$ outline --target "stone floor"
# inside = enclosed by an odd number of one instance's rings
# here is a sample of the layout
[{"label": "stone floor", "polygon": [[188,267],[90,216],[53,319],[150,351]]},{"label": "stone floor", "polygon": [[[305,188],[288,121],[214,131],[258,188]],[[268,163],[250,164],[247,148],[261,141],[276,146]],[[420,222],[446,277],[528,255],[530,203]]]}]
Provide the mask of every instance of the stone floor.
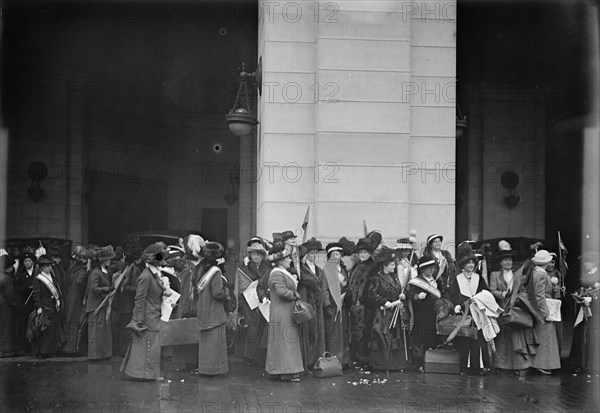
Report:
[{"label": "stone floor", "polygon": [[0,412],[204,412],[209,413],[232,412],[314,412],[323,413],[364,412],[600,412],[600,389],[598,377],[564,371],[547,376],[532,373],[519,378],[509,374],[481,376],[465,376],[410,372],[381,373],[356,370],[345,372],[342,377],[322,379],[304,375],[300,383],[285,383],[271,378],[258,367],[247,367],[238,359],[230,359],[230,372],[226,375],[212,378],[198,376],[185,371],[184,366],[172,361],[163,361],[161,368],[162,379],[155,382],[141,382],[125,378],[119,372],[121,358],[113,357],[110,361],[90,362],[85,358],[57,358],[39,361],[32,357],[0,359]]}]

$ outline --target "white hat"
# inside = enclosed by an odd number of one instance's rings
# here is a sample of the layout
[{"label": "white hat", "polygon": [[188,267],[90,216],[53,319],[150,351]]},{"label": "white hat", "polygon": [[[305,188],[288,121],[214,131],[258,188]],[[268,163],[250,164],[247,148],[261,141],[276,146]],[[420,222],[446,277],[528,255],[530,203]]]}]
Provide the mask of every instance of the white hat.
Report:
[{"label": "white hat", "polygon": [[532,259],[532,262],[537,265],[542,265],[550,263],[553,259],[552,255],[546,250],[538,250]]}]

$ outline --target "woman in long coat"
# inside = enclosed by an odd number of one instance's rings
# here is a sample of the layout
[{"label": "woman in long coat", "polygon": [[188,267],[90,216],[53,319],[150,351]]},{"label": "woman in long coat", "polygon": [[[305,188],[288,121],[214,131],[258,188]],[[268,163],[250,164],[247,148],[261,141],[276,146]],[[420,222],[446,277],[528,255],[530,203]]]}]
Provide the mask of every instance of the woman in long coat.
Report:
[{"label": "woman in long coat", "polygon": [[[41,255],[38,261],[41,271],[32,282],[33,292],[32,297],[36,311],[36,316],[42,323],[46,324],[46,329],[33,336],[32,343],[32,351],[40,358],[54,354],[61,348],[65,341],[63,325],[64,299],[58,287],[58,281],[51,274],[51,267],[54,262],[48,255]],[[28,328],[28,337],[32,337],[31,333],[36,329]],[[30,317],[29,327],[31,327],[32,317]]]},{"label": "woman in long coat", "polygon": [[198,366],[198,374],[213,375],[224,374],[228,372],[227,351],[227,342],[225,322],[227,318],[224,306],[224,301],[228,300],[229,296],[224,289],[223,271],[216,261],[222,258],[224,251],[223,246],[216,242],[207,241],[202,248],[202,255],[204,259],[200,262],[198,270],[199,280],[194,280],[195,291],[198,295],[197,306],[197,321],[200,332]]},{"label": "woman in long coat", "polygon": [[545,268],[552,259],[551,254],[545,250],[539,250],[532,259],[534,267],[527,275],[524,281],[524,291],[534,311],[534,329],[540,344],[536,349],[536,353],[532,358],[532,367],[544,374],[551,374],[550,370],[556,369],[560,369],[560,358],[556,333],[546,301],[546,290],[550,283]]},{"label": "woman in long coat", "polygon": [[438,269],[437,260],[431,255],[423,255],[418,262],[418,275],[413,279],[409,280],[409,286],[405,294],[410,301],[412,307],[413,317],[413,326],[410,338],[411,342],[413,362],[418,368],[420,372],[424,372],[424,355],[426,350],[430,348],[435,348],[439,341],[436,331],[436,311],[435,309],[436,301],[441,298],[441,292],[439,288],[439,284],[435,281],[434,276]]},{"label": "woman in long coat", "polygon": [[279,375],[282,381],[300,382],[299,374],[304,371],[302,360],[301,346],[299,338],[299,329],[293,318],[295,302],[299,297],[297,290],[298,281],[297,276],[289,272],[291,261],[290,253],[283,243],[275,243],[270,252],[269,258],[275,265],[269,276],[269,285],[271,305],[270,309],[269,334],[266,363],[266,372],[272,375]]},{"label": "woman in long coat", "polygon": [[162,299],[165,289],[161,279],[161,273],[158,267],[165,264],[167,253],[166,244],[159,242],[149,246],[144,250],[143,257],[146,267],[139,276],[137,284],[132,318],[127,328],[133,331],[130,343],[124,358],[120,371],[129,376],[145,380],[155,380],[159,377],[160,369],[161,341],[160,334],[161,322],[160,318]]},{"label": "woman in long coat", "polygon": [[306,254],[301,260],[300,269],[300,278],[297,289],[302,301],[306,302],[312,305],[315,310],[315,316],[308,321],[300,325],[300,333],[303,361],[305,370],[312,368],[317,359],[325,353],[325,337],[323,307],[323,292],[321,287],[323,276],[323,270],[316,263],[318,252],[323,250],[321,242],[313,238],[304,243],[302,247]]},{"label": "woman in long coat", "polygon": [[324,296],[323,300],[325,325],[325,330],[326,350],[337,357],[344,366],[350,364],[350,341],[349,308],[351,304],[352,297],[349,293],[349,276],[344,264],[341,259],[344,251],[343,246],[339,243],[331,243],[326,246],[327,254],[327,262],[324,267],[324,274],[322,287]]},{"label": "woman in long coat", "polygon": [[86,306],[86,312],[88,319],[88,358],[91,360],[100,360],[112,357],[112,335],[110,318],[108,321],[106,315],[109,304],[107,300],[102,307],[96,312],[101,305],[103,301],[114,288],[108,269],[112,259],[116,256],[112,246],[106,246],[97,251],[94,257],[98,264],[91,272],[89,279],[89,285]]},{"label": "woman in long coat", "polygon": [[[457,265],[463,271],[456,276],[456,280],[450,283],[449,290],[451,300],[457,314],[463,312],[465,302],[470,302],[472,297],[483,290],[490,290],[482,276],[474,272],[478,259],[472,252],[471,246],[467,244],[465,253],[457,253]],[[459,336],[453,339],[460,354],[460,368],[461,372],[466,372],[469,363],[471,372],[476,373],[485,374],[491,369],[491,362],[487,343],[484,338],[482,331],[478,330],[477,335],[477,339]],[[480,368],[481,362],[483,360],[483,368]]]},{"label": "woman in long coat", "polygon": [[86,294],[86,289],[88,281],[88,267],[87,269],[89,251],[84,246],[79,245],[73,248],[73,262],[69,271],[70,285],[67,296],[66,305],[66,330],[67,342],[63,348],[63,351],[68,354],[76,354],[79,352],[77,347],[79,339],[78,331],[80,323],[85,315],[84,306],[83,302]]},{"label": "woman in long coat", "polygon": [[397,370],[404,369],[408,364],[408,352],[404,338],[403,326],[406,322],[402,318],[401,305],[396,302],[405,300],[404,289],[408,280],[403,280],[404,284],[398,278],[396,272],[396,254],[394,250],[384,247],[376,253],[374,258],[377,265],[377,272],[371,279],[365,291],[365,302],[368,319],[372,320],[372,325],[369,343],[369,363],[374,370]]},{"label": "woman in long coat", "polygon": [[351,305],[349,309],[351,337],[350,348],[350,358],[354,361],[364,364],[368,362],[369,353],[370,327],[366,325],[365,314],[364,296],[369,278],[376,266],[375,262],[372,256],[374,249],[369,238],[361,238],[353,251],[357,256],[359,261],[352,268],[350,272],[349,291],[351,301]]},{"label": "woman in long coat", "polygon": [[[262,367],[264,366],[266,358],[267,340],[267,323],[265,319],[261,314],[258,307],[251,310],[243,293],[247,287],[245,287],[243,292],[241,287],[238,299],[239,304],[238,309],[244,319],[243,323],[244,327],[240,326],[237,330],[236,339],[236,356],[243,357],[246,363],[253,362]],[[266,278],[268,278],[271,268],[270,262],[266,258],[267,252],[260,239],[257,242],[249,241],[247,249],[248,257],[247,263],[238,269],[243,273],[235,275],[245,280],[243,285],[250,284],[256,280],[256,290],[259,302],[268,300],[267,292],[265,286]]]},{"label": "woman in long coat", "polygon": [[0,357],[5,357],[15,355],[19,349],[19,342],[17,334],[19,330],[19,321],[23,315],[25,308],[21,299],[21,296],[17,293],[14,266],[14,260],[8,255],[0,256],[0,323],[2,335],[0,337]]},{"label": "woman in long coat", "polygon": [[[501,329],[495,340],[494,367],[498,369],[512,370],[518,375],[521,370],[526,370],[532,366],[532,357],[535,352],[538,341],[533,328],[515,328],[509,324],[501,325]],[[512,271],[513,259],[513,253],[511,249],[500,250],[499,258],[501,269],[490,274],[490,290],[500,307],[506,311],[516,302],[519,293],[523,282],[523,267],[516,271]]]}]

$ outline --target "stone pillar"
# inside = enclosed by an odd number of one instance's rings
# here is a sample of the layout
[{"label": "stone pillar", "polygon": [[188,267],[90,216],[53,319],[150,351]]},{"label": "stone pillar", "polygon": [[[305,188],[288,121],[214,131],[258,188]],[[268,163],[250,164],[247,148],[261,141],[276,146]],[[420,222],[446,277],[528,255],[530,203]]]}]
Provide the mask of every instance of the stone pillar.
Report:
[{"label": "stone pillar", "polygon": [[[263,59],[264,76],[263,95],[259,101],[258,162],[262,172],[257,188],[257,229],[259,234],[270,238],[273,232],[291,229],[301,234],[300,226],[307,207],[311,207],[308,234],[327,242],[346,236],[355,240],[363,235],[363,219],[369,230],[381,229],[386,244],[390,245],[414,227],[422,233],[443,232],[451,242],[454,232],[454,150],[455,2],[426,2],[422,3],[393,1],[277,2],[259,1],[259,54]],[[438,96],[430,96],[427,90],[433,90]]]},{"label": "stone pillar", "polygon": [[247,240],[253,236],[256,230],[255,219],[255,173],[256,157],[255,146],[256,136],[252,134],[240,137],[239,182],[239,206],[238,251],[241,257],[245,256],[245,249]]}]

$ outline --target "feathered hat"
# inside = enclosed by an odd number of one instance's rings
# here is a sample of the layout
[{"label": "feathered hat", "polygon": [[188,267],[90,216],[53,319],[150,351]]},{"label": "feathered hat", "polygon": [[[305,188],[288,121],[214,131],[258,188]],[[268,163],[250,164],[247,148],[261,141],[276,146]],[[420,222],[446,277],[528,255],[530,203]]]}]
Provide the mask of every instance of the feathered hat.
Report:
[{"label": "feathered hat", "polygon": [[472,247],[469,243],[461,242],[457,248],[457,265],[461,270],[469,261],[473,261],[477,266],[478,259],[474,253]]},{"label": "feathered hat", "polygon": [[291,255],[290,251],[282,240],[276,240],[269,251],[268,261],[272,262],[276,262]]},{"label": "feathered hat", "polygon": [[158,266],[163,265],[168,257],[167,245],[162,242],[157,242],[150,245],[144,250],[143,254],[143,258],[145,262],[151,265]]},{"label": "feathered hat", "polygon": [[376,263],[380,264],[380,265],[384,266],[390,263],[395,260],[397,256],[396,251],[388,247],[384,246],[378,250],[373,257]]},{"label": "feathered hat", "polygon": [[372,254],[375,248],[370,238],[366,237],[367,238],[363,238],[359,239],[353,252],[357,254],[360,250],[364,250]]},{"label": "feathered hat", "polygon": [[193,259],[199,259],[201,256],[201,252],[205,244],[205,240],[199,235],[195,234],[189,234],[184,242],[184,247],[188,258]]},{"label": "feathered hat", "polygon": [[509,258],[513,259],[514,258],[514,254],[512,250],[511,246],[507,241],[503,240],[501,240],[498,244],[498,252],[497,261],[500,262],[505,259]]}]

